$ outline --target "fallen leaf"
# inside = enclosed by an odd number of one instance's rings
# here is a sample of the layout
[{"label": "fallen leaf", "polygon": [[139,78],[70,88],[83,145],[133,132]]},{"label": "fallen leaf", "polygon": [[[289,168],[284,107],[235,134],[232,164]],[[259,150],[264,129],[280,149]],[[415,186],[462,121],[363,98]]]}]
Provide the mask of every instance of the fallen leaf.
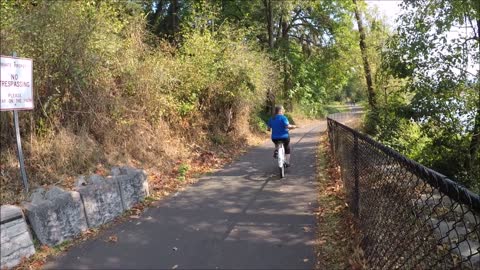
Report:
[{"label": "fallen leaf", "polygon": [[109,242],[116,243],[118,241],[118,237],[115,235],[113,235],[109,237],[107,241]]}]

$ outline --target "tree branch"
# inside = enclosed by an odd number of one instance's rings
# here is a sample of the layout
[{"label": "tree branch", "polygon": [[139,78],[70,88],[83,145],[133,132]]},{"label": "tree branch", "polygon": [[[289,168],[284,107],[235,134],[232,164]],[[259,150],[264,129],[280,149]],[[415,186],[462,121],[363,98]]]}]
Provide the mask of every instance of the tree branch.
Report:
[{"label": "tree branch", "polygon": [[298,17],[302,11],[301,9],[298,9],[295,14],[292,18],[292,19],[288,25],[286,31],[288,32],[290,30],[291,26],[293,23],[294,22],[298,19]]}]

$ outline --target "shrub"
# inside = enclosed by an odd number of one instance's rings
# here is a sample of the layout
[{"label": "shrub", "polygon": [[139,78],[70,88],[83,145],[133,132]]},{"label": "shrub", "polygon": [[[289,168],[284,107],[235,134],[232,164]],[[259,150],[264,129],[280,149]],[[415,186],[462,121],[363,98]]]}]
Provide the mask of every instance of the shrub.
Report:
[{"label": "shrub", "polygon": [[[275,65],[265,53],[245,41],[242,31],[229,27],[226,22],[218,32],[195,29],[184,32],[181,44],[174,46],[153,37],[146,30],[145,16],[139,3],[127,1],[112,2],[72,1],[13,1],[1,3],[2,18],[0,34],[2,55],[9,55],[14,50],[22,57],[32,58],[34,63],[35,109],[31,112],[22,113],[22,136],[34,138],[24,143],[31,179],[39,184],[56,174],[55,179],[86,173],[99,163],[116,163],[141,162],[143,167],[156,166],[187,156],[189,145],[210,146],[212,137],[223,138],[215,143],[228,143],[230,137],[238,138],[247,136],[250,129],[250,116],[260,110],[268,89],[277,90],[278,80]],[[14,138],[11,133],[11,116],[2,113],[0,120],[2,148],[0,159],[2,163],[14,160]],[[14,177],[14,174],[4,173],[2,177]],[[5,170],[17,170],[12,166]],[[55,153],[54,148],[63,149]]]}]

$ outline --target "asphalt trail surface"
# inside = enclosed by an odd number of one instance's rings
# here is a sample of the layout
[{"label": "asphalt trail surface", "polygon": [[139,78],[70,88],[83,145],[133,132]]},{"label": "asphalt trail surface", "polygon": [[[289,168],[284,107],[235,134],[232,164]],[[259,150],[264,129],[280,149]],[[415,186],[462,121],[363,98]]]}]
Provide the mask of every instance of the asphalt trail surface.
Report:
[{"label": "asphalt trail surface", "polygon": [[[177,194],[155,203],[138,218],[116,225],[100,234],[96,239],[89,240],[72,248],[64,254],[47,263],[44,269],[238,269],[313,269],[315,261],[314,251],[315,221],[314,211],[317,206],[317,186],[315,182],[315,168],[316,148],[320,133],[326,130],[325,120],[291,132],[292,157],[292,167],[288,168],[286,178],[280,179],[273,158],[273,143],[269,141],[260,146],[251,149],[234,162],[215,173],[203,177],[196,183]],[[112,235],[117,236],[118,241],[114,243],[106,241]]]}]

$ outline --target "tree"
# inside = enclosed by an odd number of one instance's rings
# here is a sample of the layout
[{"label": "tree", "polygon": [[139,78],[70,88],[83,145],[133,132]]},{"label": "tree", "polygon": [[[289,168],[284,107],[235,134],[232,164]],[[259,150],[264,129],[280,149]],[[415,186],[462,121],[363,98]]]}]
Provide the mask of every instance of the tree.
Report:
[{"label": "tree", "polygon": [[185,1],[179,0],[144,0],[143,6],[146,14],[147,14],[147,20],[150,31],[160,37],[168,39],[170,42],[175,43],[177,38],[177,34],[180,30],[180,24],[181,18],[184,14],[187,7]]},{"label": "tree", "polygon": [[263,0],[264,5],[265,9],[266,21],[267,25],[268,39],[269,48],[272,49],[273,49],[274,44],[273,31],[273,23],[274,25],[273,18],[273,7],[272,0]]},{"label": "tree", "polygon": [[[355,76],[350,68],[356,64],[357,49],[353,47],[352,39],[351,4],[350,0],[340,1],[285,1],[263,0],[256,1],[226,0],[222,2],[217,24],[227,21],[233,22],[238,26],[247,29],[248,36],[270,52],[272,58],[279,63],[282,76],[282,91],[276,95],[285,102],[288,108],[292,109],[294,103],[302,103],[302,107],[320,107],[332,97],[346,85],[349,76]],[[321,108],[315,111],[321,112]]]},{"label": "tree", "polygon": [[366,35],[365,30],[363,26],[362,18],[357,0],[353,0],[355,17],[357,23],[359,34],[359,44],[361,51],[364,69],[367,88],[369,105],[372,111],[376,111],[377,107],[376,102],[375,91],[373,86],[372,73],[368,57],[368,50],[366,42]]},{"label": "tree", "polygon": [[457,179],[467,185],[478,190],[480,186],[478,180],[480,176],[480,105],[479,62],[480,2],[465,0],[422,0],[418,1],[406,0],[401,4],[405,12],[400,18],[400,25],[395,36],[390,40],[390,47],[385,56],[385,67],[397,78],[406,80],[405,95],[410,96],[401,113],[395,113],[398,117],[414,120],[414,124],[420,127],[421,136],[428,137],[431,141],[419,156],[430,166],[449,176]]}]

